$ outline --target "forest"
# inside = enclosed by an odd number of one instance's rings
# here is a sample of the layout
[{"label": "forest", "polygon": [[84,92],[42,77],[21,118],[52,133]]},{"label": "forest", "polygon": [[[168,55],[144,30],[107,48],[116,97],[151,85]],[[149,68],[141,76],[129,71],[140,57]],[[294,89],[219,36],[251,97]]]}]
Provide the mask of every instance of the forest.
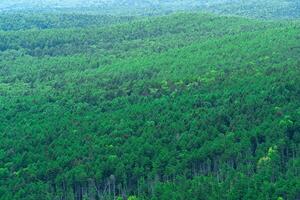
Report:
[{"label": "forest", "polygon": [[[0,5],[0,200],[300,200],[300,4],[296,1],[270,1],[266,7],[259,1],[215,1],[209,5],[204,1],[186,1],[154,1],[139,5],[132,0],[110,10],[102,13],[100,7],[90,8],[39,8],[44,12],[35,12],[28,8],[19,10],[1,10],[14,2]],[[135,5],[137,10],[126,15],[126,5]],[[163,9],[166,4],[174,6],[170,10]],[[187,9],[177,7],[186,3]],[[91,0],[86,5],[94,5]],[[194,6],[188,7],[187,2]]]}]

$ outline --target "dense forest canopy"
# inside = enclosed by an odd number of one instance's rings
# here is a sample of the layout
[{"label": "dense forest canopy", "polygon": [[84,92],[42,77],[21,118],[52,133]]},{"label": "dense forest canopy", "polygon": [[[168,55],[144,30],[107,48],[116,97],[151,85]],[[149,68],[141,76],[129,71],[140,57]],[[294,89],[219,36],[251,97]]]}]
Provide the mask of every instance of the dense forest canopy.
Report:
[{"label": "dense forest canopy", "polygon": [[1,0],[0,8],[0,200],[238,200],[300,200],[300,36],[299,1],[268,0],[263,2],[254,0],[186,1],[155,1],[45,0],[41,1],[27,0]]}]

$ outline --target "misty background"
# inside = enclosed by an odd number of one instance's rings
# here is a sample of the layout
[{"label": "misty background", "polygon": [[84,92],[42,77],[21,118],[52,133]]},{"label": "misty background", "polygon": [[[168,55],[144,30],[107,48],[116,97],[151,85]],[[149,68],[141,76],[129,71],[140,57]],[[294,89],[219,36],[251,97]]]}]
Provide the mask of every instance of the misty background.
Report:
[{"label": "misty background", "polygon": [[148,15],[166,13],[176,11],[192,10],[210,12],[221,14],[229,14],[260,18],[274,18],[274,16],[282,18],[291,18],[289,17],[298,18],[300,15],[300,1],[296,0],[267,0],[263,1],[259,0],[247,0],[249,1],[241,0],[41,0],[2,0],[0,3],[0,12],[40,11],[48,11],[91,12],[95,12],[98,14],[113,14],[132,15],[136,14],[143,15]]}]

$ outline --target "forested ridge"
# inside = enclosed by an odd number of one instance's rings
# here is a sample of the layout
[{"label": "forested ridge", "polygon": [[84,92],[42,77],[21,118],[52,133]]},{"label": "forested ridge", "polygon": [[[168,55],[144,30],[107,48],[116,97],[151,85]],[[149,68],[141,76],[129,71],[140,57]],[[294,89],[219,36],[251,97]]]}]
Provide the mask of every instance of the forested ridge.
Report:
[{"label": "forested ridge", "polygon": [[41,30],[42,29],[51,29],[58,28],[62,29],[71,28],[75,28],[96,27],[100,25],[103,27],[107,25],[117,24],[123,22],[127,22],[132,20],[135,18],[132,16],[128,17],[128,16],[119,17],[111,15],[88,14],[80,13],[82,14],[76,13],[49,13],[38,13],[26,12],[14,13],[8,12],[0,15],[0,31],[11,31],[31,29]]},{"label": "forested ridge", "polygon": [[149,200],[224,200],[250,199],[267,200],[300,200],[300,22],[296,20],[265,21],[234,16],[223,16],[197,12],[189,13],[183,12],[162,16],[146,17],[68,13],[54,13],[50,15],[23,13],[7,13],[0,17],[0,200]]}]

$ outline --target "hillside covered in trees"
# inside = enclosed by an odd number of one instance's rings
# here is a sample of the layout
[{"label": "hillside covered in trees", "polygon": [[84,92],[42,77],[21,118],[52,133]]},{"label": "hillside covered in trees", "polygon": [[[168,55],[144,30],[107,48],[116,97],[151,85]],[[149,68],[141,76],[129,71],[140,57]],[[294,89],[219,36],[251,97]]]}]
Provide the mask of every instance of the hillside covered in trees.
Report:
[{"label": "hillside covered in trees", "polygon": [[[247,1],[260,8],[224,1],[216,1],[214,5],[208,5],[214,12],[224,14],[228,13],[251,17],[228,16],[198,12],[184,12],[150,16],[107,14],[95,12],[49,12],[41,13],[5,11],[0,16],[0,200],[212,200],[300,200],[300,25],[297,1],[278,2],[270,1],[269,7],[253,1]],[[271,5],[280,5],[275,13],[270,11]],[[293,13],[280,8],[292,8]],[[279,19],[265,21],[260,18]]]}]

